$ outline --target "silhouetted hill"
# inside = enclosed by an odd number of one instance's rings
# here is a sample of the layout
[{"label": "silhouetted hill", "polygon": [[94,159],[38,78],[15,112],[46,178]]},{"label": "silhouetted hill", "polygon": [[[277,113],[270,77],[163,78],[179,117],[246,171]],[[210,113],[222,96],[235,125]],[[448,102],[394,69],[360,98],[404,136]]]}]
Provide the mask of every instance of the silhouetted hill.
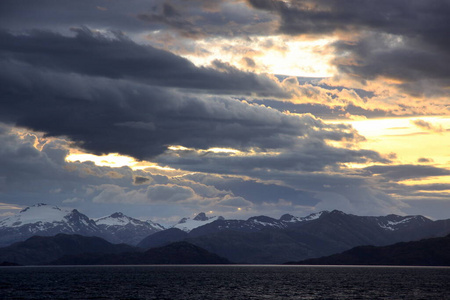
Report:
[{"label": "silhouetted hill", "polygon": [[51,263],[53,264],[58,265],[131,265],[162,264],[231,264],[228,260],[199,247],[186,242],[177,242],[162,247],[154,248],[142,253],[99,254],[86,254],[65,256]]},{"label": "silhouetted hill", "polygon": [[157,232],[143,239],[137,246],[146,249],[163,246],[175,242],[181,241],[185,239],[188,235],[188,233],[180,229],[176,228],[172,228]]},{"label": "silhouetted hill", "polygon": [[96,253],[113,253],[137,251],[137,248],[123,244],[112,244],[101,238],[97,237],[89,237],[78,235],[57,234],[56,236],[36,236],[29,238],[25,241],[16,243],[7,247],[0,248],[0,262],[4,262],[15,263],[23,265],[35,265],[46,264],[65,255],[74,254],[79,254],[87,252]]},{"label": "silhouetted hill", "polygon": [[298,262],[292,262],[287,264],[322,265],[404,265],[427,266],[450,266],[450,235],[445,237],[433,238],[410,242],[403,242],[388,246],[381,247],[369,246],[359,246],[342,253],[320,258],[310,259]]}]

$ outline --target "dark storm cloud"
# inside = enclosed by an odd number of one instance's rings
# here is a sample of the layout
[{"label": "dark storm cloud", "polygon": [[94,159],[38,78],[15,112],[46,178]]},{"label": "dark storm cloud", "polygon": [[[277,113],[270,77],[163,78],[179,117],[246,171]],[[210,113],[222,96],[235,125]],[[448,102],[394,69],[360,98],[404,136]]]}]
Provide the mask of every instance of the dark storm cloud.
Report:
[{"label": "dark storm cloud", "polygon": [[290,187],[272,183],[264,183],[253,180],[236,177],[196,173],[182,176],[183,179],[188,179],[203,183],[207,185],[211,185],[220,190],[228,190],[232,191],[234,195],[243,197],[255,204],[272,203],[276,202],[281,199],[300,205],[314,205],[319,201],[313,195],[312,193],[299,190]]},{"label": "dark storm cloud", "polygon": [[0,31],[0,50],[2,60],[13,60],[23,62],[37,68],[63,72],[72,72],[87,75],[111,78],[123,78],[137,80],[149,84],[182,88],[197,89],[222,93],[236,93],[286,96],[275,82],[265,76],[240,71],[233,68],[224,72],[220,72],[211,68],[198,68],[188,60],[166,51],[147,46],[137,45],[120,32],[98,33],[85,27],[71,29],[76,33],[75,37],[69,37],[47,31],[32,31],[27,34],[17,35]]},{"label": "dark storm cloud", "polygon": [[153,8],[150,12],[143,12],[138,14],[137,18],[146,23],[153,25],[159,25],[186,38],[190,38],[195,39],[207,37],[231,37],[240,36],[259,35],[263,27],[268,32],[268,23],[272,22],[272,18],[261,11],[253,10],[239,1],[226,1],[192,0],[188,1],[180,0],[172,0],[170,1],[155,1]]},{"label": "dark storm cloud", "polygon": [[151,182],[151,179],[146,177],[139,176],[135,176],[134,179],[134,184],[138,185],[143,184],[147,184]]},{"label": "dark storm cloud", "polygon": [[349,113],[351,115],[363,115],[370,118],[379,118],[384,117],[391,116],[391,113],[380,109],[368,110],[355,105],[349,104],[345,106],[340,106],[336,105],[332,107],[328,106],[324,104],[320,104],[308,103],[309,104],[302,103],[298,104],[287,101],[283,101],[268,99],[256,99],[250,102],[269,106],[274,109],[281,111],[288,111],[292,113],[296,113],[301,114],[310,113],[319,118],[324,119],[333,119],[333,120],[345,118],[345,113]]},{"label": "dark storm cloud", "polygon": [[270,172],[277,170],[285,172],[294,171],[312,172],[325,170],[328,167],[338,167],[339,164],[348,162],[363,163],[368,161],[389,162],[380,156],[377,152],[368,150],[352,150],[328,146],[322,139],[311,137],[299,142],[286,149],[280,149],[280,152],[270,154],[264,153],[247,156],[231,156],[211,153],[201,154],[190,151],[176,151],[172,153],[169,152],[155,159],[155,161],[165,166],[165,164],[187,170],[216,173],[243,174],[252,176],[259,172]]},{"label": "dark storm cloud", "polygon": [[431,166],[417,165],[398,165],[396,166],[373,166],[364,169],[369,173],[367,174],[379,175],[386,179],[395,181],[409,179],[418,179],[433,176],[450,176],[450,170]]},{"label": "dark storm cloud", "polygon": [[80,0],[76,1],[68,0],[38,0],[34,1],[22,0],[2,0],[0,3],[0,28],[6,28],[14,30],[27,30],[33,28],[41,28],[64,31],[73,26],[85,25],[105,29],[115,29],[119,28],[125,31],[139,31],[145,29],[151,29],[151,27],[138,19],[136,15],[143,12],[150,11],[152,7],[151,2],[144,0],[112,1],[106,0]]},{"label": "dark storm cloud", "polygon": [[170,28],[174,29],[180,32],[182,36],[194,38],[204,36],[202,28],[195,25],[193,20],[189,17],[183,16],[179,13],[175,7],[168,3],[163,3],[161,8],[161,12],[157,13],[143,14],[139,14],[138,17],[141,20],[149,23],[162,24],[166,25]]},{"label": "dark storm cloud", "polygon": [[376,33],[371,33],[355,42],[340,41],[334,44],[338,57],[334,62],[340,70],[345,73],[359,76],[365,79],[373,79],[380,77],[399,80],[398,87],[413,95],[420,96],[439,96],[448,95],[448,91],[439,88],[447,86],[450,82],[450,70],[446,67],[450,62],[450,48],[446,45],[442,48],[435,46],[426,45],[429,41],[423,40],[419,42],[408,37],[404,38]]},{"label": "dark storm cloud", "polygon": [[18,203],[22,205],[30,205],[41,202],[54,202],[59,203],[65,199],[71,199],[82,196],[86,189],[87,185],[110,183],[123,184],[128,181],[122,178],[129,177],[131,170],[127,168],[117,169],[100,168],[90,163],[81,164],[77,163],[69,164],[64,160],[68,153],[67,144],[64,140],[55,139],[44,142],[38,150],[35,146],[40,144],[36,134],[22,131],[15,131],[10,126],[0,123],[0,178],[4,179],[4,184],[0,189],[3,201],[13,203]]},{"label": "dark storm cloud", "polygon": [[428,40],[441,45],[447,44],[444,40],[445,29],[449,26],[447,19],[450,9],[450,3],[445,0],[399,0],[395,1],[387,0],[372,1],[368,0],[345,1],[333,0],[303,0],[289,1],[267,0],[247,0],[251,5],[256,8],[275,12],[281,16],[281,22],[279,30],[284,33],[293,34],[311,34],[332,33],[339,30],[344,31],[375,30],[388,33],[410,36],[421,35]]}]

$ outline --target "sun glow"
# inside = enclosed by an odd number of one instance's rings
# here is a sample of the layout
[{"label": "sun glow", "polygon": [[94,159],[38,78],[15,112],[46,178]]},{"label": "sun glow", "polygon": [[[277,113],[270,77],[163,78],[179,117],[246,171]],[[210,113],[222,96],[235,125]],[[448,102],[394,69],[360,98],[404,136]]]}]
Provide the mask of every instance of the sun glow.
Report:
[{"label": "sun glow", "polygon": [[411,179],[400,181],[397,183],[410,186],[414,186],[419,184],[421,185],[425,185],[444,184],[449,185],[450,183],[450,176],[432,176],[434,177],[430,177],[421,179]]},{"label": "sun glow", "polygon": [[98,166],[121,167],[126,166],[130,167],[138,163],[134,158],[127,156],[121,155],[117,153],[111,153],[107,155],[98,156],[92,154],[77,152],[75,152],[70,154],[66,157],[66,161],[71,162],[81,161],[80,162],[90,161],[94,162]]},{"label": "sun glow", "polygon": [[438,165],[442,167],[449,167],[450,165],[450,133],[450,116],[436,116],[434,117],[394,118],[348,121],[357,131],[367,139],[362,146],[365,148],[373,149],[383,154],[395,153],[397,159],[400,163],[415,164],[420,163]]},{"label": "sun glow", "polygon": [[[188,59],[198,66],[206,66],[210,65],[212,61],[217,60],[227,63],[239,69],[262,73],[285,75],[289,76],[312,77],[330,77],[337,71],[328,62],[334,57],[326,50],[328,45],[335,41],[331,38],[310,40],[295,39],[291,36],[287,37],[283,36],[259,36],[261,37],[225,39],[227,38],[213,38],[195,41],[195,47],[198,51],[184,52],[179,52],[178,54]],[[170,49],[175,53],[178,49]]]}]

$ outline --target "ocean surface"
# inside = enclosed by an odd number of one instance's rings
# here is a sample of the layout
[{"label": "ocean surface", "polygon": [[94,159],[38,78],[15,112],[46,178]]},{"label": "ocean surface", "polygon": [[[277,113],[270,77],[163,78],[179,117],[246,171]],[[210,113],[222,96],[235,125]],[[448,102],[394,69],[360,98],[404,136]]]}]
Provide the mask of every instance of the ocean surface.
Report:
[{"label": "ocean surface", "polygon": [[450,268],[406,267],[332,267],[310,266],[94,266],[66,266],[62,267],[0,267],[0,299],[7,299],[428,299],[450,299]]}]

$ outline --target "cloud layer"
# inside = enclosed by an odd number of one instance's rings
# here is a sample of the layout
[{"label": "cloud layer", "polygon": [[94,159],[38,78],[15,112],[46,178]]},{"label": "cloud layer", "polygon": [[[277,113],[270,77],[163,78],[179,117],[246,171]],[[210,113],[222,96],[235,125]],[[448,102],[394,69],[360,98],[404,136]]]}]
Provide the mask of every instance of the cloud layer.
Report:
[{"label": "cloud layer", "polygon": [[[339,209],[358,214],[418,213],[441,217],[448,206],[448,163],[429,153],[417,153],[413,161],[407,161],[393,149],[370,148],[376,141],[363,135],[345,121],[397,116],[419,116],[402,129],[392,126],[391,132],[404,130],[397,136],[446,137],[449,128],[424,116],[450,113],[449,30],[450,3],[445,0],[354,1],[318,0],[283,1],[273,0],[171,0],[89,1],[5,0],[0,2],[0,189],[5,207],[24,206],[38,201],[76,206],[99,214],[108,213],[105,208],[114,208],[166,220],[199,211],[216,211],[228,216],[275,215],[289,211],[303,214],[324,209]],[[146,169],[100,167],[91,162],[67,162],[67,154],[76,152],[126,155],[153,167]],[[314,73],[318,70],[332,72],[328,78],[304,78],[300,72]],[[285,65],[287,72],[300,75],[267,74],[278,64]]]}]

